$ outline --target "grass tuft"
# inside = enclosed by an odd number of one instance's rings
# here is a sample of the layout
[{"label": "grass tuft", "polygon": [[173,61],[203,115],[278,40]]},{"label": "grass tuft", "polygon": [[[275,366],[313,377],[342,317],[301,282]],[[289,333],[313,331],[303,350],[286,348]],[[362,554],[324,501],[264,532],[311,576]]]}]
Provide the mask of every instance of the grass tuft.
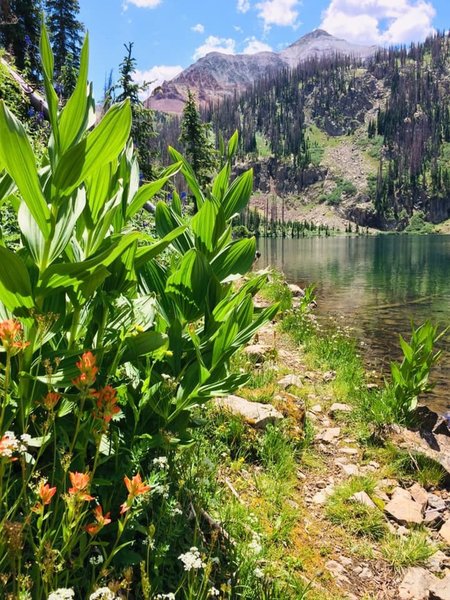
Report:
[{"label": "grass tuft", "polygon": [[384,557],[397,571],[403,568],[422,564],[436,552],[437,547],[430,543],[425,532],[421,531],[413,531],[408,535],[403,537],[392,534],[388,534],[382,543],[381,550]]}]

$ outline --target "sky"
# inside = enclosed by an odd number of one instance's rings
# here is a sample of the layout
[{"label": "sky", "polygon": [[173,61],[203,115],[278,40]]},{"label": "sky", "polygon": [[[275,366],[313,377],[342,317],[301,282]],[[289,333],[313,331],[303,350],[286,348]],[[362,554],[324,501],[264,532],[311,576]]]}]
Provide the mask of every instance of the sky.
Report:
[{"label": "sky", "polygon": [[111,71],[116,80],[119,65],[125,53],[124,43],[133,42],[133,54],[137,62],[136,80],[153,82],[149,89],[174,76],[212,50],[227,53],[252,53],[265,50],[279,51],[314,29],[321,28],[334,35],[355,43],[386,45],[408,44],[413,41],[420,41],[435,30],[448,30],[450,26],[450,0],[79,0],[81,10],[80,19],[90,34],[90,77],[93,81],[97,100],[101,99],[106,78]]}]

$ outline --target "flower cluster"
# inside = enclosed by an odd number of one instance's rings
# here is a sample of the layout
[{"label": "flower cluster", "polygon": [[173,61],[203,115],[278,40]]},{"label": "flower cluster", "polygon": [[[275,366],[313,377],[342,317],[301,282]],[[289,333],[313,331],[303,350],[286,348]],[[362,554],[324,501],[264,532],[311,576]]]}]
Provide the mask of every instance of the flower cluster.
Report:
[{"label": "flower cluster", "polygon": [[0,440],[0,457],[6,458],[10,460],[16,460],[16,458],[13,458],[13,453],[17,453],[21,454],[26,451],[27,447],[31,440],[31,436],[27,434],[22,434],[20,438],[16,438],[15,434],[10,431],[6,431]]},{"label": "flower cluster", "polygon": [[78,500],[82,500],[87,501],[93,500],[93,497],[89,495],[89,490],[90,478],[89,473],[69,472],[69,475],[72,486],[68,491],[70,495],[74,497]]},{"label": "flower cluster", "polygon": [[189,552],[182,554],[177,558],[183,563],[185,571],[190,571],[194,569],[201,569],[206,566],[202,559],[199,551],[197,547],[191,547]]},{"label": "flower cluster", "polygon": [[15,319],[8,319],[0,323],[0,339],[4,348],[12,354],[15,354],[27,347],[29,342],[23,342],[23,328],[20,322]]},{"label": "flower cluster", "polygon": [[161,457],[154,458],[152,462],[156,467],[162,470],[167,470],[169,467],[168,462],[168,458],[164,456],[159,456]]},{"label": "flower cluster", "polygon": [[45,505],[49,505],[51,502],[53,497],[57,490],[57,487],[52,487],[47,483],[41,482],[38,491],[38,495],[41,501],[36,504],[32,509],[35,512],[42,513]]},{"label": "flower cluster", "polygon": [[75,591],[71,588],[60,588],[50,593],[48,597],[48,600],[73,600],[75,596]]},{"label": "flower cluster", "polygon": [[103,515],[103,510],[100,504],[93,511],[94,516],[96,521],[87,525],[85,529],[91,535],[96,535],[103,527],[111,522],[110,514],[109,512]]},{"label": "flower cluster", "polygon": [[145,485],[142,481],[140,474],[136,474],[131,480],[125,475],[124,481],[126,486],[129,493],[126,501],[121,505],[121,509],[120,513],[123,514],[131,508],[133,502],[136,497],[150,491],[151,487],[149,485]]},{"label": "flower cluster", "polygon": [[53,411],[62,396],[59,393],[55,392],[48,392],[42,401],[44,406],[49,412]]},{"label": "flower cluster", "polygon": [[88,390],[90,386],[94,384],[98,372],[98,368],[96,365],[96,358],[93,354],[89,351],[82,354],[80,361],[76,362],[76,367],[80,370],[80,375],[76,378],[72,382],[79,390],[84,392]]},{"label": "flower cluster", "polygon": [[96,392],[91,393],[96,399],[96,405],[97,409],[93,416],[96,418],[102,420],[107,424],[109,423],[114,415],[120,413],[120,409],[117,405],[117,401],[116,390],[109,385],[108,385]]},{"label": "flower cluster", "polygon": [[98,589],[89,596],[89,600],[114,600],[118,599],[118,595],[117,597],[108,587],[103,587]]}]

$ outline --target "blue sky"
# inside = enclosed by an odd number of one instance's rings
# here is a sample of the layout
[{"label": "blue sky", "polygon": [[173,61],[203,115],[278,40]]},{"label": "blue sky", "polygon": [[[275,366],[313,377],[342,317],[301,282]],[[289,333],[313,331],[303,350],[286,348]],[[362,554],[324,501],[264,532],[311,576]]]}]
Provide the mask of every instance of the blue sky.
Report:
[{"label": "blue sky", "polygon": [[81,19],[90,33],[91,51],[90,78],[94,81],[97,100],[101,98],[106,75],[112,68],[117,77],[118,66],[124,54],[124,43],[134,41],[134,53],[139,71],[137,79],[158,83],[173,76],[206,53],[213,50],[231,53],[248,53],[264,50],[279,50],[316,28],[322,27],[332,34],[356,43],[388,45],[422,40],[434,29],[444,30],[450,28],[450,0],[80,0]]}]

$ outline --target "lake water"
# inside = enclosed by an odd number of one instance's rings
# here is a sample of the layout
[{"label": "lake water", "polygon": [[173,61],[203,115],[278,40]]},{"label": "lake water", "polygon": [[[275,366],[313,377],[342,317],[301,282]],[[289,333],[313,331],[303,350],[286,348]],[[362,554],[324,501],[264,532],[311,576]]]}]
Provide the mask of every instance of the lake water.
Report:
[{"label": "lake water", "polygon": [[[411,320],[417,325],[428,319],[443,326],[450,324],[450,236],[437,236],[380,235],[367,237],[343,237],[288,239],[265,238],[258,241],[258,247],[262,255],[257,264],[259,268],[271,265],[283,271],[289,282],[304,286],[315,282],[318,306],[317,313],[319,317],[345,317],[342,322],[353,327],[358,338],[366,343],[362,352],[368,365],[374,369],[388,371],[390,360],[400,358],[398,339],[399,332],[409,340]],[[442,412],[450,410],[450,332],[442,345],[445,355],[433,371],[431,380],[437,384],[427,403]]]}]

